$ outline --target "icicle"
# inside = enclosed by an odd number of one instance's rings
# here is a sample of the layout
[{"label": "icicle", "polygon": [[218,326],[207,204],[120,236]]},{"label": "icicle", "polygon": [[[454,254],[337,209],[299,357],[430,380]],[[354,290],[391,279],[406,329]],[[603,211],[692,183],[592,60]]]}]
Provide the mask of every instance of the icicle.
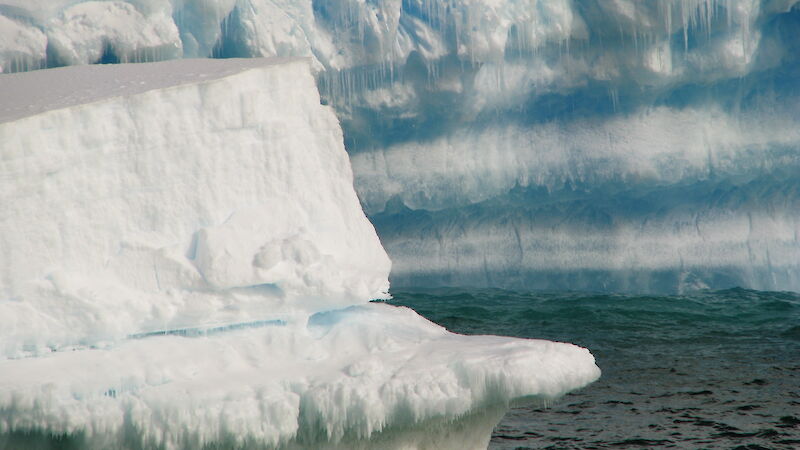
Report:
[{"label": "icicle", "polygon": [[732,27],[733,16],[732,18],[732,8],[730,4],[725,5],[726,13],[726,17],[728,30]]},{"label": "icicle", "polygon": [[569,59],[571,53],[570,49],[571,41],[571,37],[569,34],[565,40],[566,42],[566,55]]},{"label": "icicle", "polygon": [[612,108],[614,113],[615,112],[616,113],[618,108],[619,98],[618,88],[614,87],[610,87],[612,88],[609,88],[609,96],[612,103]]},{"label": "icicle", "polygon": [[683,32],[684,44],[684,53],[687,54],[688,52],[688,14],[686,10],[687,6],[685,0],[681,4],[682,28]]},{"label": "icicle", "polygon": [[666,33],[669,37],[672,33],[672,4],[668,2],[664,2],[665,11],[665,21]]}]

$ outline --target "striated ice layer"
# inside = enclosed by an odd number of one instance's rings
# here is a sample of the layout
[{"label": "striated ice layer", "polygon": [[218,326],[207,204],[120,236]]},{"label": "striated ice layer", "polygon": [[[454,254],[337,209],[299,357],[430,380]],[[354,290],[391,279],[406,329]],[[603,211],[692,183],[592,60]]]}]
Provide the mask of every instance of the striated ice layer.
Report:
[{"label": "striated ice layer", "polygon": [[[415,52],[384,77],[385,67],[370,65],[321,73],[319,85],[342,119],[360,198],[393,261],[393,286],[491,286],[520,289],[577,289],[644,292],[670,292],[738,286],[772,290],[800,290],[800,194],[795,177],[800,170],[800,6],[794,2],[546,2],[487,2],[441,2],[446,8],[427,7],[425,2],[403,2],[405,12],[439,18],[433,24],[451,24],[450,46],[436,59]],[[550,20],[538,22],[532,16],[539,14]],[[566,30],[560,42],[556,30]]]},{"label": "striated ice layer", "polygon": [[392,284],[403,286],[502,286],[514,289],[566,289],[623,292],[683,292],[727,286],[745,285],[764,290],[800,290],[800,188],[795,167],[779,174],[766,175],[743,182],[700,182],[667,189],[644,188],[642,192],[628,191],[612,186],[599,193],[581,189],[551,193],[544,190],[517,188],[510,193],[466,207],[427,211],[414,211],[395,204],[372,218],[387,250],[393,257]]},{"label": "striated ice layer", "polygon": [[788,101],[733,114],[715,105],[678,108],[662,106],[621,116],[576,119],[569,123],[495,124],[477,129],[459,129],[435,139],[393,145],[381,151],[360,152],[351,156],[362,202],[393,261],[392,282],[395,286],[499,286],[518,289],[573,289],[651,292],[671,292],[742,285],[765,290],[800,290],[800,133],[800,97],[788,97]]},{"label": "striated ice layer", "polygon": [[453,129],[436,138],[393,144],[379,150],[355,153],[351,157],[361,200],[368,215],[384,211],[388,202],[396,198],[409,208],[433,211],[483,202],[518,188],[537,187],[551,193],[565,189],[575,191],[583,189],[612,192],[621,189],[644,191],[695,182],[747,178],[800,166],[800,95],[784,103],[771,101],[758,107],[733,113],[712,102],[683,107],[663,105],[637,109],[626,114],[575,118],[567,122],[553,121],[525,124],[518,118],[484,123],[479,127]]},{"label": "striated ice layer", "polygon": [[390,262],[357,198],[339,124],[331,108],[321,105],[309,59],[182,60],[155,63],[70,67],[1,76],[0,91],[8,93],[0,109],[0,312],[0,447],[19,449],[67,446],[94,449],[121,448],[485,448],[494,426],[509,406],[519,401],[547,401],[594,381],[601,374],[588,350],[565,343],[486,336],[457,336],[406,309],[368,301],[387,296]]}]

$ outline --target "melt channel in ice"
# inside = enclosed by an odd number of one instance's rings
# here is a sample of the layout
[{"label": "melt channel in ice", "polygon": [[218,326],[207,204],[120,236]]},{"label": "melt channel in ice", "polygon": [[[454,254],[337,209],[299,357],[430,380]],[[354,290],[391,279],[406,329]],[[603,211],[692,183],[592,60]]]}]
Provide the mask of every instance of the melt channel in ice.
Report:
[{"label": "melt channel in ice", "polygon": [[268,448],[315,447],[478,448],[486,445],[492,428],[510,403],[522,399],[550,399],[595,380],[600,374],[589,351],[569,344],[498,337],[455,335],[403,308],[368,301],[386,296],[390,263],[357,199],[339,124],[330,107],[322,106],[307,59],[186,60],[156,63],[71,67],[0,76],[0,205],[0,432],[0,446],[23,448],[67,440],[83,448],[201,448],[208,445]]}]

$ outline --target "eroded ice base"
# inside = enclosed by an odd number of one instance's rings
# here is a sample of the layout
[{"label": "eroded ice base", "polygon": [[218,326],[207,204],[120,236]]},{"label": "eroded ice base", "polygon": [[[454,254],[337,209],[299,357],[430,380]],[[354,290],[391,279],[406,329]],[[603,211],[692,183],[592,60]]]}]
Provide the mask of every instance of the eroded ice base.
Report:
[{"label": "eroded ice base", "polygon": [[0,443],[53,442],[55,436],[64,436],[84,448],[199,448],[217,444],[235,447],[320,448],[480,448],[486,446],[492,429],[512,400],[523,398],[551,399],[596,380],[600,372],[588,350],[569,344],[488,336],[464,336],[450,333],[408,309],[381,304],[371,304],[312,315],[306,325],[268,325],[194,336],[166,335],[127,340],[112,347],[56,352],[46,356],[0,362]]}]

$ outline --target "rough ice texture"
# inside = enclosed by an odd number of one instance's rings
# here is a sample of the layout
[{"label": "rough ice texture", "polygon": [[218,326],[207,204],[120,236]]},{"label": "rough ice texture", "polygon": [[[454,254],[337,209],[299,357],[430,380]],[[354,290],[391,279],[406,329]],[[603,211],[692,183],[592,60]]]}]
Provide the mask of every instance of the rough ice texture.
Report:
[{"label": "rough ice texture", "polygon": [[393,261],[392,285],[462,285],[519,288],[668,292],[741,286],[763,289],[800,290],[800,195],[795,174],[800,172],[800,7],[796,1],[601,2],[421,1],[403,3],[401,25],[421,16],[445,45],[435,57],[418,50],[391,63],[368,64],[324,72],[319,78],[324,97],[337,107],[354,167],[357,191]]},{"label": "rough ice texture", "polygon": [[[0,433],[16,430],[43,430],[53,434],[68,434],[80,448],[202,448],[207,444],[230,444],[235,447],[368,448],[447,448],[485,448],[493,427],[512,398],[530,397],[547,400],[595,380],[599,373],[588,350],[567,344],[487,336],[455,336],[405,308],[374,304],[312,315],[305,326],[269,326],[209,333],[199,336],[150,336],[124,342],[113,348],[54,353],[49,356],[0,362]],[[0,434],[0,444],[13,438]],[[448,426],[456,430],[438,436]]]},{"label": "rough ice texture", "polygon": [[[521,288],[622,288],[635,291],[678,291],[695,286],[800,290],[800,249],[795,190],[784,174],[798,171],[800,82],[800,3],[796,0],[620,0],[219,0],[202,2],[157,0],[113,1],[114,17],[128,17],[138,34],[123,39],[101,20],[91,20],[91,33],[66,33],[74,10],[99,11],[97,2],[2,0],[12,6],[0,10],[14,25],[5,28],[16,44],[0,45],[0,65],[13,70],[77,62],[65,48],[96,49],[98,41],[107,42],[103,55],[83,50],[81,64],[106,60],[187,56],[310,56],[324,100],[334,106],[343,126],[346,146],[353,158],[357,191],[395,264],[392,281],[396,284],[472,284]],[[747,209],[702,193],[684,192],[690,207],[677,202],[671,192],[700,183],[705,191],[736,189]],[[740,223],[771,219],[779,238],[734,233],[720,216]],[[608,206],[620,191],[630,198],[646,198],[659,217]],[[553,235],[538,231],[543,222],[572,244],[543,249],[534,242],[551,240]],[[665,252],[663,230],[680,230],[685,222],[705,223],[694,236],[674,232]],[[573,201],[596,206],[593,214],[573,213]],[[163,29],[170,16],[179,32],[179,44]],[[792,263],[776,262],[774,255],[782,251]],[[691,256],[676,247],[703,248]],[[414,218],[421,215],[431,218],[424,228]],[[602,260],[614,261],[608,268],[596,268]],[[393,214],[392,226],[384,226],[386,214]],[[432,243],[444,248],[432,255]],[[564,261],[550,268],[552,258]],[[595,285],[604,278],[618,281]]]},{"label": "rough ice texture", "polygon": [[[329,107],[322,107],[306,60],[269,61],[263,60],[186,60],[155,64],[75,67],[3,76],[0,89],[33,94],[13,94],[1,122],[0,235],[0,328],[5,333],[0,350],[3,356],[14,356],[72,345],[88,345],[151,331],[263,320],[275,320],[383,297],[388,288],[389,262],[353,191],[351,170],[337,120]],[[33,115],[21,118],[27,98]]]}]

